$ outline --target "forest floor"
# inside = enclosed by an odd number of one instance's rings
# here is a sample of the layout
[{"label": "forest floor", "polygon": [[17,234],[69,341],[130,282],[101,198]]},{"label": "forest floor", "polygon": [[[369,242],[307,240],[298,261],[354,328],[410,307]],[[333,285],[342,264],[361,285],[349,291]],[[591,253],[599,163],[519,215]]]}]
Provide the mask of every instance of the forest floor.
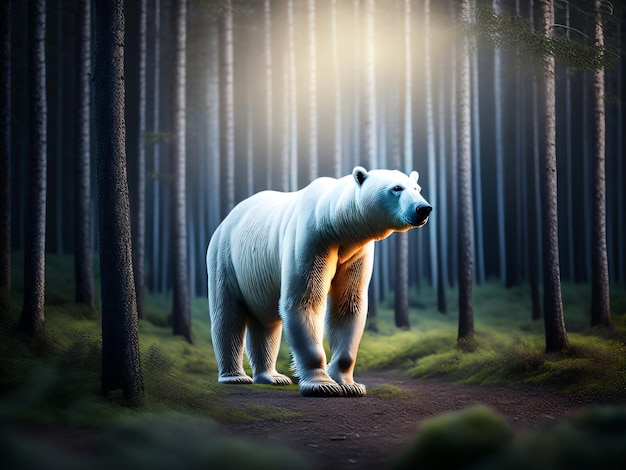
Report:
[{"label": "forest floor", "polygon": [[[377,370],[360,375],[357,379],[368,386],[368,395],[358,398],[306,398],[292,388],[261,386],[227,386],[228,396],[224,398],[229,405],[248,410],[259,410],[258,418],[241,422],[223,422],[218,424],[217,435],[247,441],[268,449],[284,447],[294,451],[316,470],[339,470],[343,469],[376,470],[386,469],[414,443],[420,426],[426,420],[445,413],[460,411],[475,405],[482,405],[500,415],[518,435],[554,424],[590,405],[626,405],[626,395],[611,397],[565,395],[535,387],[509,387],[461,385],[444,378],[415,379],[390,371]],[[65,425],[30,425],[19,434],[33,442],[58,449],[70,455],[85,455],[104,434],[100,428]],[[266,414],[260,410],[275,410]]]},{"label": "forest floor", "polygon": [[[415,440],[420,423],[424,420],[444,413],[458,411],[474,405],[482,405],[501,415],[512,427],[515,432],[523,432],[558,421],[586,406],[607,401],[617,405],[615,400],[594,400],[588,397],[567,396],[532,387],[512,388],[458,385],[447,379],[412,379],[390,372],[374,371],[356,378],[374,392],[362,398],[304,398],[298,392],[246,387],[234,387],[228,401],[245,406],[274,406],[294,412],[296,417],[277,420],[261,420],[238,424],[223,424],[225,431],[233,437],[245,438],[261,444],[284,445],[300,454],[317,469],[329,470],[357,468],[361,470],[388,468]],[[385,396],[388,385],[395,392]],[[626,398],[622,397],[616,400],[624,404]]]}]

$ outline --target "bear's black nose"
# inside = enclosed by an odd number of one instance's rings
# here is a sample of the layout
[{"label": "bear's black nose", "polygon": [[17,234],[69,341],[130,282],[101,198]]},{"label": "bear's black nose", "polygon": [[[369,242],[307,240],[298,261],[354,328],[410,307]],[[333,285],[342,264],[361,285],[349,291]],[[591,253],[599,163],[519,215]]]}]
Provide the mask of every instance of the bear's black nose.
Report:
[{"label": "bear's black nose", "polygon": [[429,205],[425,206],[419,206],[416,210],[418,216],[420,220],[425,220],[429,215],[433,208]]}]

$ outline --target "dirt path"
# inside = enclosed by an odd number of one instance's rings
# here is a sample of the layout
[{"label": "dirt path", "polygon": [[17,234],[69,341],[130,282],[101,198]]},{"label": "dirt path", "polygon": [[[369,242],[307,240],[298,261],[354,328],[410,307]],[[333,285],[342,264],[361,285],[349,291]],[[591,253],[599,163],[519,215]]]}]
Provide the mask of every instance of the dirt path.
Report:
[{"label": "dirt path", "polygon": [[321,469],[383,469],[409,445],[413,442],[420,422],[429,417],[479,404],[484,405],[500,414],[517,429],[530,428],[559,419],[571,414],[588,403],[576,397],[565,397],[537,389],[525,388],[518,389],[456,385],[445,379],[416,380],[385,372],[376,372],[358,377],[370,390],[383,385],[392,385],[405,391],[405,397],[384,397],[370,394],[362,398],[306,398],[294,391],[275,389],[233,386],[230,402],[243,406],[275,406],[298,413],[297,417],[274,420],[261,419],[243,424],[223,424],[226,433],[234,437],[243,437],[259,443],[280,444],[295,450]]}]

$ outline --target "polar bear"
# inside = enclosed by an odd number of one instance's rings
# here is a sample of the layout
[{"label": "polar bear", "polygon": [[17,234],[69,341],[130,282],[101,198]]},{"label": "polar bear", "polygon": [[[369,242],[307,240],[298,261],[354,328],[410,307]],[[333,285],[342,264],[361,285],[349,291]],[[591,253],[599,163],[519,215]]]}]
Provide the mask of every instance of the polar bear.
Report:
[{"label": "polar bear", "polygon": [[[290,378],[275,371],[283,326],[289,344],[300,391],[305,396],[363,396],[366,392],[365,386],[354,382],[353,375],[359,345],[365,326],[368,307],[368,289],[373,267],[374,242],[385,238],[395,231],[400,232],[425,225],[432,208],[421,194],[417,171],[408,175],[392,170],[368,170],[358,165],[350,175],[339,179],[322,177],[297,192],[262,191],[242,201],[227,216],[213,234],[207,252],[208,292],[212,340],[219,370],[219,383],[255,383],[281,385],[291,384]],[[253,377],[249,377],[243,370],[244,339]],[[323,344],[325,332],[332,354],[328,366]]]}]

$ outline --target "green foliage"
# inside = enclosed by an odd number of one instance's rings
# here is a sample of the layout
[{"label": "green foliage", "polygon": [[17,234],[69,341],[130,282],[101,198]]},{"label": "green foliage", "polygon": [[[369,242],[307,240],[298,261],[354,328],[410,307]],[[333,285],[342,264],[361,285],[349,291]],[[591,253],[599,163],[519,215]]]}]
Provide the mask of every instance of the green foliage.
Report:
[{"label": "green foliage", "polygon": [[385,399],[406,399],[410,397],[407,392],[400,388],[393,385],[386,384],[384,385],[377,386],[368,390],[368,394],[376,396]]},{"label": "green foliage", "polygon": [[[100,393],[101,342],[100,322],[73,301],[73,280],[66,276],[71,269],[71,257],[48,257],[48,288],[55,293],[54,304],[46,304],[46,342],[37,346],[14,334],[21,303],[18,279],[13,284],[12,298],[0,321],[0,424],[33,423],[52,426],[73,425],[111,429],[111,452],[119,452],[132,460],[139,457],[116,447],[132,436],[155,452],[164,435],[177,429],[183,437],[190,427],[207,427],[207,442],[221,439],[213,435],[211,420],[243,422],[253,419],[289,419],[293,414],[279,407],[230,405],[227,398],[231,388],[216,383],[217,366],[212,349],[206,299],[192,299],[193,346],[173,335],[167,321],[171,306],[171,296],[145,296],[146,319],[139,321],[141,358],[145,387],[145,398],[133,408]],[[456,291],[447,291],[450,314],[441,316],[436,309],[436,293],[430,289],[411,291],[410,331],[395,329],[391,308],[379,309],[378,332],[365,331],[359,352],[356,375],[370,369],[392,369],[413,377],[445,376],[462,383],[507,386],[519,384],[547,387],[593,400],[624,396],[626,376],[626,291],[618,288],[612,290],[613,329],[592,331],[589,327],[589,286],[563,284],[563,297],[571,347],[565,354],[547,355],[544,351],[543,323],[530,320],[530,296],[527,286],[505,289],[498,282],[474,287],[476,334],[471,347],[457,343]],[[433,430],[454,426],[471,433],[484,426],[487,443],[477,442],[463,456],[497,464],[543,449],[542,439],[554,439],[557,451],[548,459],[557,459],[572,452],[591,448],[570,443],[589,437],[591,430],[604,437],[611,428],[616,434],[621,422],[598,411],[544,435],[502,446],[507,432],[484,410],[473,410],[460,418],[446,418]],[[7,432],[0,434],[0,451],[6,448],[9,460],[26,452],[29,464],[50,467],[36,456],[44,455],[64,468],[98,468],[100,461],[88,454],[73,462],[58,450],[35,451],[26,440]],[[409,398],[403,390],[390,384],[371,388],[369,394],[385,400]],[[213,462],[221,456],[197,449],[189,450],[192,461]],[[290,357],[288,346],[283,340],[277,368],[283,372],[289,371]],[[239,443],[224,440],[222,448],[245,455],[249,450]],[[434,431],[430,434],[455,447],[454,433]],[[160,420],[165,434],[150,433],[149,419]],[[619,450],[606,447],[607,456],[620,457]],[[291,394],[297,391],[296,385],[279,389]],[[171,423],[181,421],[181,429]],[[580,461],[593,458],[585,454]],[[533,468],[540,464],[530,459]],[[249,385],[258,390],[265,386]],[[384,305],[394,305],[391,298]]]},{"label": "green foliage", "polygon": [[[463,31],[477,36],[480,40],[498,48],[504,48],[517,54],[525,63],[532,62],[539,63],[539,59],[548,55],[552,55],[572,70],[582,70],[591,71],[603,68],[614,68],[619,60],[619,52],[614,48],[597,46],[593,44],[589,45],[561,34],[555,34],[551,37],[547,37],[532,28],[528,20],[520,16],[507,14],[502,12],[498,13],[490,6],[477,7],[475,21],[464,25]],[[554,29],[562,27],[555,24]]]},{"label": "green foliage", "polygon": [[149,469],[153,470],[179,468],[192,469],[205,469],[209,468],[232,469],[248,468],[273,469],[310,468],[310,464],[293,452],[284,448],[255,445],[222,436],[214,425],[203,420],[179,417],[175,419],[149,417],[129,418],[109,429],[98,440],[93,449],[79,454],[64,452],[59,449],[43,447],[8,431],[0,433],[0,451],[3,456],[3,468],[38,469],[43,470],[60,468],[69,469]]},{"label": "green foliage", "polygon": [[[422,310],[411,309],[411,330],[399,331],[393,327],[393,312],[389,309],[379,309],[378,322],[380,326],[378,333],[366,332],[361,345],[356,373],[370,369],[394,369],[418,378],[446,376],[465,384],[486,385],[533,385],[552,388],[567,393],[589,394],[593,396],[613,396],[626,391],[626,315],[620,314],[626,293],[619,289],[612,290],[612,303],[614,307],[613,330],[591,330],[589,316],[590,291],[588,286],[563,284],[563,292],[566,320],[571,347],[565,355],[546,355],[543,322],[532,322],[530,312],[530,296],[528,286],[505,289],[496,283],[474,288],[474,307],[477,332],[471,344],[457,343],[457,319],[454,291],[448,293],[451,314],[443,315],[436,312],[436,299],[433,292],[411,293],[416,297],[421,297]],[[393,304],[388,298],[387,305]]]},{"label": "green foliage", "polygon": [[424,422],[421,428],[420,433],[415,443],[412,447],[394,467],[398,469],[421,468],[465,468],[502,451],[513,440],[513,432],[509,425],[500,417],[483,406],[475,406],[459,412],[441,415]]},{"label": "green foliage", "polygon": [[569,418],[550,427],[540,429],[532,433],[515,435],[503,419],[484,407],[478,406],[461,411],[439,416],[424,422],[415,443],[394,465],[395,469],[416,468],[477,468],[488,469],[511,468],[527,469],[536,468],[564,469],[603,468],[621,468],[626,458],[626,409],[614,407],[593,407],[583,410]]}]

